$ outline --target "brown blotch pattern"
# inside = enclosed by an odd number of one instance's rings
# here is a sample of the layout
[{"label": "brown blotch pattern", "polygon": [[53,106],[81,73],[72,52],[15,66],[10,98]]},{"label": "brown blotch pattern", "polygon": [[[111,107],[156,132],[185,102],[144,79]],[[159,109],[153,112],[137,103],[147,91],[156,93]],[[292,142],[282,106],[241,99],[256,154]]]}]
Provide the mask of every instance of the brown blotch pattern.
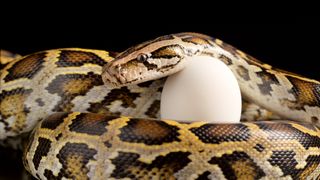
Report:
[{"label": "brown blotch pattern", "polygon": [[[280,167],[286,176],[287,175],[289,174],[286,172],[291,172],[293,171],[295,166],[298,164],[294,157],[296,152],[292,151],[282,150],[284,151],[273,151],[273,153],[271,157],[267,160],[269,161],[271,165]],[[283,163],[286,162],[285,164]]]},{"label": "brown blotch pattern", "polygon": [[187,166],[191,161],[188,157],[191,153],[189,152],[171,152],[164,156],[159,156],[154,160],[150,164],[139,161],[140,154],[125,152],[120,152],[118,156],[110,161],[116,166],[114,170],[110,176],[117,179],[123,178],[140,179],[152,179],[157,176],[160,179],[172,179],[175,173]]},{"label": "brown blotch pattern", "polygon": [[38,142],[38,144],[37,148],[33,157],[33,163],[36,170],[38,169],[40,163],[43,156],[47,156],[48,153],[51,147],[51,141],[48,139],[44,139],[46,138],[39,137]]},{"label": "brown blotch pattern", "polygon": [[137,86],[142,87],[148,87],[155,81],[151,80],[149,81],[148,81],[137,84]]},{"label": "brown blotch pattern", "polygon": [[245,81],[249,81],[250,80],[249,71],[249,70],[244,67],[240,65],[236,70],[239,76],[243,78]]},{"label": "brown blotch pattern", "polygon": [[44,58],[46,57],[46,53],[44,52],[40,53],[38,53],[27,56],[18,61],[7,70],[8,72],[9,73],[5,76],[4,81],[7,82],[13,80],[15,80],[21,78],[31,78],[43,68]]},{"label": "brown blotch pattern", "polygon": [[88,175],[86,174],[90,171],[87,167],[89,160],[95,160],[94,155],[98,152],[94,149],[89,148],[87,144],[81,143],[66,143],[66,145],[62,147],[58,155],[57,153],[57,157],[62,165],[62,167],[58,175],[58,177],[63,177],[75,179],[89,179]]},{"label": "brown blotch pattern", "polygon": [[319,107],[320,105],[320,84],[313,83],[301,80],[297,78],[293,77],[287,76],[288,79],[293,85],[292,89],[289,91],[296,97],[297,101],[291,104],[293,108],[297,108],[301,109],[306,105],[317,107]]},{"label": "brown blotch pattern", "polygon": [[254,148],[259,152],[263,152],[265,149],[266,148],[262,145],[258,143],[259,144],[257,144],[252,148]]},{"label": "brown blotch pattern", "polygon": [[102,66],[107,63],[106,62],[98,56],[95,54],[91,52],[78,51],[74,50],[62,50],[59,57],[59,61],[56,62],[59,68],[60,67],[79,66],[81,66],[87,63],[96,64]]},{"label": "brown blotch pattern", "polygon": [[90,89],[90,84],[92,83],[92,79],[90,78],[86,78],[88,79],[71,79],[65,83],[63,87],[62,86],[63,92],[65,92],[67,94],[83,94],[85,92],[89,89]]},{"label": "brown blotch pattern", "polygon": [[[62,177],[57,178],[59,177],[54,176],[53,172],[51,170],[45,169],[44,174],[44,176],[48,179],[52,180],[57,179],[61,179]],[[39,177],[38,177],[39,179],[41,178]]]},{"label": "brown blotch pattern", "polygon": [[61,137],[62,139],[63,135],[64,134],[60,133],[59,134],[55,136],[56,141],[59,141],[60,139]]},{"label": "brown blotch pattern", "polygon": [[107,106],[108,106],[113,102],[116,100],[118,100],[122,102],[121,106],[125,107],[126,108],[130,108],[128,107],[135,108],[136,106],[137,105],[133,102],[141,95],[138,93],[130,92],[130,91],[127,87],[123,87],[119,89],[112,89],[104,99],[103,101],[96,103],[91,103],[90,107],[88,109],[89,112],[102,113],[106,113],[110,115],[119,115],[120,113],[121,112],[116,113],[118,112],[113,113],[108,110]]},{"label": "brown blotch pattern", "polygon": [[271,85],[276,84],[274,85],[279,85],[279,81],[277,80],[276,76],[272,74],[265,71],[260,71],[262,72],[257,72],[257,76],[262,80],[262,84],[258,84],[259,89],[262,94],[267,95],[271,95],[272,89]]},{"label": "brown blotch pattern", "polygon": [[231,166],[237,178],[238,179],[255,180],[257,176],[256,169],[254,169],[258,166],[251,160],[245,159],[247,160],[239,160],[232,163]]},{"label": "brown blotch pattern", "polygon": [[127,124],[127,125],[120,129],[121,133],[119,136],[121,140],[126,141],[124,142],[143,143],[149,145],[158,145],[162,144],[181,140],[178,138],[179,134],[178,132],[178,128],[174,126],[172,126],[162,121],[157,121],[140,119],[136,119],[132,118]]},{"label": "brown blotch pattern", "polygon": [[[29,110],[24,103],[30,94],[31,94],[32,90],[30,89],[29,89],[18,88],[10,91],[3,90],[1,94],[0,95],[0,114],[2,118],[0,118],[0,122],[4,123],[5,127],[5,130],[9,131],[13,131],[17,133],[23,130],[25,123],[27,115],[30,111]],[[9,127],[9,125],[5,120],[11,117],[11,116],[15,116],[15,121],[13,125]]]},{"label": "brown blotch pattern", "polygon": [[312,156],[314,155],[309,156],[306,160],[307,164],[302,168],[297,169],[296,166],[298,163],[295,158],[295,154],[296,155],[294,151],[284,150],[282,151],[273,151],[271,157],[267,160],[269,161],[271,165],[278,167],[282,170],[283,174],[284,177],[288,175],[289,175],[294,179],[305,179],[307,175],[308,175],[312,172],[309,171],[314,171],[315,166],[319,165],[320,161],[320,156]]},{"label": "brown blotch pattern", "polygon": [[79,115],[74,119],[73,119],[71,124],[69,126],[70,131],[78,132],[79,133],[83,133],[91,135],[101,135],[107,132],[106,126],[108,125],[109,121],[115,119],[115,117],[114,116],[110,116],[103,114],[85,113],[83,113]]},{"label": "brown blotch pattern", "polygon": [[69,114],[65,112],[59,112],[57,113],[51,114],[51,115],[44,119],[41,123],[41,128],[44,128],[54,130],[62,123],[63,123],[64,119],[67,117],[68,117]]},{"label": "brown blotch pattern", "polygon": [[214,157],[210,160],[209,161],[210,164],[217,164],[221,169],[226,179],[246,179],[250,180],[259,179],[265,176],[265,174],[262,169],[259,168],[255,163],[245,152],[240,152],[236,151],[231,154],[225,154],[221,157]]},{"label": "brown blotch pattern", "polygon": [[208,171],[206,171],[204,172],[198,176],[196,180],[209,180],[210,179],[209,176],[211,173]]},{"label": "brown blotch pattern", "polygon": [[219,54],[219,59],[227,65],[231,65],[232,64],[232,60],[228,57],[223,54],[221,54],[220,56]]},{"label": "brown blotch pattern", "polygon": [[61,98],[61,99],[58,103],[53,110],[54,111],[59,112],[61,111],[65,112],[69,112],[74,106],[71,102],[75,97],[80,95],[82,96],[84,95],[91,89],[95,86],[99,86],[104,84],[103,83],[100,75],[90,72],[86,74],[73,74],[59,75],[50,83],[46,89],[49,93],[54,94],[58,94]]},{"label": "brown blotch pattern", "polygon": [[248,139],[251,135],[250,134],[250,130],[243,124],[221,124],[217,125],[213,124],[206,124],[198,128],[191,128],[190,131],[196,135],[202,142],[207,143],[218,144],[224,142],[240,141],[244,141]]},{"label": "brown blotch pattern", "polygon": [[[310,147],[316,147],[320,148],[320,142],[318,137],[310,135],[300,131],[292,126],[292,125],[280,122],[272,122],[267,121],[263,122],[257,122],[256,125],[265,132],[270,140],[295,140],[297,141],[303,146],[307,149]],[[300,124],[300,125],[305,127],[308,128],[308,125]]]},{"label": "brown blotch pattern", "polygon": [[112,145],[109,141],[105,141],[104,144],[107,148],[111,148],[112,146]]},{"label": "brown blotch pattern", "polygon": [[319,119],[316,117],[315,116],[311,117],[311,121],[314,125],[315,124],[319,122]]},{"label": "brown blotch pattern", "polygon": [[147,117],[153,118],[157,118],[158,116],[158,115],[160,108],[160,100],[157,100],[153,101],[153,102],[148,109],[145,114],[149,116]]},{"label": "brown blotch pattern", "polygon": [[34,101],[37,102],[38,105],[42,107],[46,104],[45,103],[41,98],[38,98]]},{"label": "brown blotch pattern", "polygon": [[175,44],[177,45],[171,45],[162,47],[152,52],[151,53],[151,57],[154,58],[163,58],[170,59],[168,58],[178,57],[180,58],[184,52],[183,51],[183,47],[179,46],[181,45]]}]

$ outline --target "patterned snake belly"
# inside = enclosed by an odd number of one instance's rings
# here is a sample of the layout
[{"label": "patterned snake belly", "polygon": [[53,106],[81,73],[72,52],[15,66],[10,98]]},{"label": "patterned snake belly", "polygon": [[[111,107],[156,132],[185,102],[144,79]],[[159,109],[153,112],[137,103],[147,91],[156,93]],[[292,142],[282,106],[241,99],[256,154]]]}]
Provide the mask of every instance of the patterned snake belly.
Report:
[{"label": "patterned snake belly", "polygon": [[[6,142],[32,130],[29,140],[24,146],[24,154],[23,161],[26,168],[37,179],[251,179],[319,179],[320,171],[320,82],[274,68],[221,41],[204,35],[193,33],[181,33],[161,37],[142,43],[116,55],[110,54],[105,51],[73,48],[44,51],[25,56],[10,63],[1,70],[0,105],[0,140]],[[215,57],[226,63],[236,76],[245,100],[256,104],[279,116],[283,120],[245,122],[234,124],[211,124],[204,122],[187,123],[168,120],[153,121],[159,119],[160,97],[165,77],[181,70],[188,63],[187,59],[198,55]],[[243,122],[253,117],[243,117]]]}]

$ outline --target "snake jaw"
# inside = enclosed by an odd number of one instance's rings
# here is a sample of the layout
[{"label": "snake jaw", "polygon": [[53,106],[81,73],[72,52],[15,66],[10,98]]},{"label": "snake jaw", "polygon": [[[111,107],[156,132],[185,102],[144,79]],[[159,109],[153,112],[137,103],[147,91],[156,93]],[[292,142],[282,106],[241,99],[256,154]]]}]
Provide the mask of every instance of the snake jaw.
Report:
[{"label": "snake jaw", "polygon": [[114,66],[112,63],[109,63],[103,68],[102,73],[102,79],[105,85],[109,88],[114,88],[121,87],[122,84],[126,81],[124,77],[121,76],[122,72],[121,66],[117,65]]}]

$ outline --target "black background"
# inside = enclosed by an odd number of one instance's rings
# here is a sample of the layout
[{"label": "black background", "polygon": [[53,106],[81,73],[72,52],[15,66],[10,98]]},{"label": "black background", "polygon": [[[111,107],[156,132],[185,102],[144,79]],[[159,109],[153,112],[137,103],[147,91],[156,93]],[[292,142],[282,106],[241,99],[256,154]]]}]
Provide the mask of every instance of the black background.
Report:
[{"label": "black background", "polygon": [[59,15],[58,11],[51,16],[42,19],[41,13],[31,15],[26,12],[18,17],[2,21],[4,33],[1,37],[1,48],[24,55],[42,50],[67,47],[75,47],[101,49],[119,52],[131,46],[146,40],[152,39],[161,35],[173,33],[189,31],[203,33],[218,38],[263,61],[276,67],[297,73],[312,78],[320,80],[319,49],[319,28],[317,27],[320,21],[316,16],[308,15],[281,16],[263,17],[263,18],[251,16],[242,17],[237,19],[227,17],[211,16],[214,18],[209,18],[207,14],[203,16],[187,16],[190,18],[184,18],[180,15],[176,15],[161,17],[156,17],[144,15],[127,14],[123,16],[116,17],[112,14],[102,14],[92,17],[90,15],[91,11],[84,11],[77,14]]}]

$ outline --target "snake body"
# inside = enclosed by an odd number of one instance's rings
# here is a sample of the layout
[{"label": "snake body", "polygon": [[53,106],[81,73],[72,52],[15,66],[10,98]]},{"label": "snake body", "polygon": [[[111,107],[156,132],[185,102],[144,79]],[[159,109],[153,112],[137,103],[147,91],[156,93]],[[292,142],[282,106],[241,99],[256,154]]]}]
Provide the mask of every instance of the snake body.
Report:
[{"label": "snake body", "polygon": [[[24,163],[27,170],[35,177],[42,179],[86,179],[127,178],[138,179],[142,178],[179,179],[260,179],[274,178],[279,179],[317,179],[320,175],[320,131],[316,126],[320,127],[320,82],[274,68],[261,62],[220,40],[196,33],[181,33],[160,37],[131,48],[113,58],[107,51],[73,48],[44,51],[25,56],[10,63],[1,71],[0,112],[0,140],[6,140],[33,130],[24,152]],[[159,105],[161,92],[165,79],[158,79],[182,70],[188,62],[188,58],[199,55],[215,57],[226,63],[237,77],[243,96],[248,100],[273,112],[283,118],[297,121],[257,122],[248,122],[236,124],[211,124],[203,122],[186,123],[167,120],[153,121],[149,118],[159,118]]]}]

